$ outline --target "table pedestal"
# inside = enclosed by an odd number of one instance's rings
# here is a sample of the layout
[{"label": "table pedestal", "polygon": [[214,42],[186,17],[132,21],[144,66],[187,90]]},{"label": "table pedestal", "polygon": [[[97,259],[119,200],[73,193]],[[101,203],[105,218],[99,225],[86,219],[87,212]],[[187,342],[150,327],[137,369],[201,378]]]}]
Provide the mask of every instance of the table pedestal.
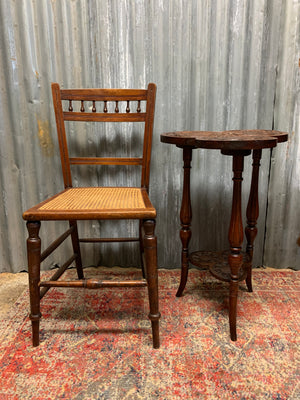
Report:
[{"label": "table pedestal", "polygon": [[[258,195],[258,183],[260,162],[262,149],[273,148],[279,143],[287,141],[288,133],[271,130],[254,130],[235,130],[218,132],[208,131],[186,131],[165,133],[161,135],[161,142],[175,145],[183,150],[184,177],[182,201],[180,215],[181,225],[180,236],[182,244],[181,267],[181,280],[176,296],[181,296],[187,283],[189,262],[202,268],[206,266],[213,276],[229,283],[229,318],[231,339],[236,341],[236,318],[238,287],[239,281],[246,280],[247,289],[252,293],[252,279],[251,275],[253,254],[253,244],[257,234],[256,224],[259,212]],[[188,249],[191,236],[191,224],[192,214],[190,190],[190,175],[192,155],[192,150],[197,148],[220,150],[225,156],[232,156],[233,182],[233,190],[231,216],[228,238],[230,250],[226,252],[195,252],[190,255]],[[252,153],[253,158],[251,186],[246,213],[247,223],[245,230],[247,241],[246,252],[242,253],[243,235],[243,230],[241,206],[241,195],[244,161],[244,157]]]},{"label": "table pedestal", "polygon": [[231,217],[228,236],[230,247],[230,251],[221,251],[217,252],[207,251],[200,251],[194,252],[189,255],[188,248],[192,233],[190,228],[192,217],[192,212],[190,192],[190,175],[192,155],[192,147],[183,147],[184,179],[182,201],[180,215],[181,225],[180,236],[182,244],[181,267],[181,278],[179,287],[176,296],[180,298],[186,285],[188,274],[189,262],[196,266],[203,268],[207,268],[213,276],[220,280],[225,281],[230,283],[229,299],[229,312],[230,332],[231,340],[235,341],[237,339],[236,330],[236,314],[238,290],[238,282],[245,280],[249,292],[253,292],[252,283],[252,269],[253,247],[257,232],[256,226],[259,213],[258,190],[258,185],[260,161],[262,152],[261,149],[257,150],[253,150],[253,157],[251,187],[246,213],[247,219],[247,224],[245,231],[247,242],[246,253],[242,252],[243,234],[243,230],[241,206],[241,199],[242,177],[244,161],[244,157],[250,154],[251,150],[237,151],[222,151],[222,154],[233,157],[233,162],[232,166],[233,174],[233,191]]}]

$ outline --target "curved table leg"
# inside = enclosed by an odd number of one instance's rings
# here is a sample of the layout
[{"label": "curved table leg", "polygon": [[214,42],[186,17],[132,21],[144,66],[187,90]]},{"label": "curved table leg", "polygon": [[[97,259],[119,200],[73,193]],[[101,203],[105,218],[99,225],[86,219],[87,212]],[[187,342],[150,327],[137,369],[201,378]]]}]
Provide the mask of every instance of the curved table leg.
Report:
[{"label": "curved table leg", "polygon": [[241,249],[243,241],[243,230],[241,206],[241,198],[242,176],[244,160],[244,154],[238,153],[233,154],[233,189],[232,208],[229,232],[228,237],[230,245],[230,253],[228,258],[231,274],[229,300],[229,314],[230,332],[231,340],[235,341],[237,340],[236,329],[237,300],[238,292],[238,275],[243,262],[243,257],[241,253]]},{"label": "curved table leg", "polygon": [[190,228],[192,216],[192,212],[190,194],[190,174],[192,155],[192,147],[184,147],[183,150],[184,174],[183,191],[181,207],[180,216],[181,224],[180,237],[182,244],[181,269],[181,278],[179,287],[176,294],[177,298],[181,296],[186,285],[188,274],[189,262],[188,247],[191,237],[191,232]]},{"label": "curved table leg", "polygon": [[257,150],[253,150],[253,155],[252,174],[250,194],[249,197],[246,214],[247,218],[247,225],[245,229],[245,233],[247,238],[247,246],[246,251],[248,255],[248,261],[246,283],[249,292],[253,292],[252,283],[252,271],[253,249],[253,244],[255,239],[257,235],[257,229],[256,225],[259,213],[258,189],[259,171],[261,157],[262,153],[261,149]]}]

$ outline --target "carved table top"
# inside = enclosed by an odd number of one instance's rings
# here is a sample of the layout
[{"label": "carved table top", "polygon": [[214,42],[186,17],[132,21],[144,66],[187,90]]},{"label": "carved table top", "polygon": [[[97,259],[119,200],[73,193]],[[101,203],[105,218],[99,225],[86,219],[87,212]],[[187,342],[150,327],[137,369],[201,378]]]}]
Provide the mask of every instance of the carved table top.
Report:
[{"label": "carved table top", "polygon": [[258,130],[241,130],[219,131],[220,132],[212,131],[188,131],[172,132],[161,134],[161,142],[173,144],[177,145],[179,147],[188,147],[227,150],[247,150],[268,148],[275,147],[277,143],[287,141],[289,133],[272,130]]}]

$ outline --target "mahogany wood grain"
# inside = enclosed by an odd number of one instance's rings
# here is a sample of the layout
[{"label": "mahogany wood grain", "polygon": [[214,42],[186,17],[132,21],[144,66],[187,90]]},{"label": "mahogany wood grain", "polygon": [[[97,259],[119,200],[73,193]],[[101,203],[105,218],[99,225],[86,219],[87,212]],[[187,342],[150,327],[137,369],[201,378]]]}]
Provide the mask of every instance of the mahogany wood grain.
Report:
[{"label": "mahogany wood grain", "polygon": [[253,156],[252,172],[251,185],[248,203],[246,212],[247,220],[247,225],[245,229],[245,232],[247,240],[247,246],[246,250],[249,257],[248,263],[246,283],[248,288],[249,292],[253,292],[252,281],[252,265],[253,255],[254,241],[257,235],[257,229],[256,225],[259,214],[258,184],[259,180],[259,174],[260,162],[262,154],[262,149],[258,150],[253,150]]},{"label": "mahogany wood grain", "polygon": [[65,112],[63,113],[65,121],[75,121],[92,122],[90,121],[97,122],[124,122],[124,118],[126,118],[127,122],[144,122],[146,118],[146,113],[130,113],[132,114],[124,113],[120,113],[119,114],[117,110],[115,113],[99,113]]},{"label": "mahogany wood grain", "polygon": [[222,131],[218,132],[206,131],[194,131],[172,132],[161,134],[161,142],[173,144],[179,146],[188,146],[211,149],[228,150],[249,150],[275,147],[278,141],[282,142],[287,140],[288,134],[284,132],[261,130],[233,130],[229,131]]},{"label": "mahogany wood grain", "polygon": [[152,143],[154,118],[154,109],[156,93],[156,86],[153,84],[149,84],[148,88],[147,97],[146,114],[147,114],[145,122],[144,140],[143,147],[143,156],[144,162],[142,166],[141,187],[146,188],[147,192],[149,191],[150,168],[151,156]]},{"label": "mahogany wood grain", "polygon": [[60,244],[64,242],[70,235],[74,229],[74,227],[72,227],[69,229],[61,235],[53,242],[51,244],[48,248],[44,250],[40,257],[40,261],[42,262],[43,261],[56,249],[60,246]]},{"label": "mahogany wood grain", "polygon": [[81,252],[79,240],[78,229],[76,220],[70,220],[69,223],[70,227],[74,229],[72,230],[71,234],[71,238],[72,242],[73,252],[76,256],[75,261],[78,279],[84,279],[84,275],[82,263]]},{"label": "mahogany wood grain", "polygon": [[[176,295],[181,296],[186,284],[188,273],[188,261],[200,267],[208,267],[213,276],[224,281],[230,282],[229,299],[229,311],[230,335],[232,340],[237,340],[236,329],[237,301],[238,293],[238,282],[245,279],[249,291],[252,291],[251,275],[253,254],[253,245],[257,232],[256,225],[259,211],[258,198],[258,187],[259,169],[262,149],[275,147],[279,143],[286,141],[289,133],[271,130],[233,130],[220,132],[202,131],[186,131],[165,133],[161,135],[161,142],[175,145],[183,149],[185,169],[181,210],[180,214],[181,220],[181,229],[180,234],[182,243],[181,270],[181,278],[179,287]],[[233,192],[231,218],[228,236],[230,247],[229,255],[224,251],[217,255],[213,252],[203,251],[197,251],[188,256],[188,248],[190,236],[190,222],[192,214],[190,207],[190,165],[188,160],[190,159],[194,148],[218,149],[222,154],[233,157]],[[243,228],[241,210],[241,194],[244,157],[252,153],[253,151],[253,162],[251,186],[247,208],[247,224],[245,231],[247,242],[246,254],[242,252],[243,234]]]},{"label": "mahogany wood grain", "polygon": [[[148,96],[148,90],[142,89],[100,89],[94,88],[92,89],[64,89],[60,90],[61,98],[63,100],[75,100],[82,101],[80,100],[89,101],[125,101],[129,100],[132,101],[147,100]],[[150,84],[150,86],[155,86],[154,84]],[[51,84],[54,85],[59,85],[57,84]]]},{"label": "mahogany wood grain", "polygon": [[[66,262],[57,269],[50,279],[49,282],[58,280],[72,263],[77,259],[77,254],[73,254]],[[47,285],[49,286],[40,290],[40,299],[42,299],[52,285]],[[41,283],[42,282],[39,282],[39,286],[42,286]]]},{"label": "mahogany wood grain", "polygon": [[143,287],[147,286],[146,280],[126,280],[122,281],[104,280],[100,281],[96,279],[85,279],[87,280],[65,281],[59,281],[55,280],[41,281],[39,285],[41,287],[65,287],[95,289],[103,288],[120,287]]},{"label": "mahogany wood grain", "polygon": [[32,341],[34,347],[39,345],[39,322],[41,317],[40,308],[40,291],[39,287],[40,277],[40,266],[41,244],[41,240],[39,236],[40,225],[41,225],[39,221],[31,221],[27,223],[27,227],[29,235],[27,242],[28,267],[29,279],[30,307],[30,318],[32,325]]},{"label": "mahogany wood grain", "polygon": [[189,259],[188,248],[192,233],[190,228],[192,217],[192,212],[190,192],[190,175],[192,155],[192,147],[185,147],[183,150],[184,176],[182,198],[180,214],[181,226],[180,234],[180,238],[182,243],[181,264],[181,276],[180,285],[176,294],[177,298],[181,296],[186,285],[188,274],[189,263]]},{"label": "mahogany wood grain", "polygon": [[136,242],[140,240],[139,237],[126,237],[124,238],[80,238],[79,241],[81,243],[97,243],[114,242]]},{"label": "mahogany wood grain", "polygon": [[157,239],[154,232],[155,230],[155,220],[145,220],[142,227],[144,252],[145,256],[146,277],[148,285],[148,291],[150,308],[149,317],[152,326],[153,346],[155,348],[159,348],[160,344],[159,333],[159,324],[160,314],[159,310],[158,287],[157,258]]},{"label": "mahogany wood grain", "polygon": [[229,312],[230,330],[231,340],[235,341],[237,339],[236,334],[236,323],[237,301],[238,291],[239,271],[243,262],[243,257],[241,251],[243,240],[243,226],[242,222],[241,199],[242,177],[244,161],[244,155],[238,154],[233,155],[233,188],[232,207],[230,224],[228,236],[231,251],[228,257],[228,260],[231,272],[231,277],[229,295]]},{"label": "mahogany wood grain", "polygon": [[[51,287],[69,287],[90,289],[108,287],[148,287],[149,305],[150,310],[149,315],[152,327],[153,347],[159,348],[159,324],[157,258],[157,240],[154,233],[156,212],[148,196],[152,139],[156,91],[156,84],[150,83],[147,89],[61,89],[57,83],[52,83],[52,92],[64,184],[65,189],[24,212],[23,217],[26,221],[29,235],[27,242],[30,298],[30,316],[32,323],[33,345],[38,346],[39,340],[40,300]],[[65,121],[132,123],[132,122],[144,123],[142,156],[138,157],[69,157]],[[91,279],[84,279],[80,246],[83,243],[138,242],[140,248],[143,274],[147,279],[137,280],[111,281]],[[71,165],[114,165],[139,166],[141,174],[140,187],[92,188],[72,188]],[[103,238],[79,238],[77,220],[108,220],[110,219],[135,219],[139,224],[139,237]],[[69,237],[71,236],[73,254],[53,275],[48,281],[40,281],[40,264]],[[41,241],[39,237],[40,221],[58,221],[63,220],[68,221],[70,228],[58,238],[41,254]],[[75,262],[78,280],[74,281],[58,280],[70,265]]]},{"label": "mahogany wood grain", "polygon": [[128,158],[122,157],[124,158],[114,157],[105,158],[103,157],[73,157],[71,158],[70,159],[70,164],[79,165],[142,165],[143,163],[143,158]]}]

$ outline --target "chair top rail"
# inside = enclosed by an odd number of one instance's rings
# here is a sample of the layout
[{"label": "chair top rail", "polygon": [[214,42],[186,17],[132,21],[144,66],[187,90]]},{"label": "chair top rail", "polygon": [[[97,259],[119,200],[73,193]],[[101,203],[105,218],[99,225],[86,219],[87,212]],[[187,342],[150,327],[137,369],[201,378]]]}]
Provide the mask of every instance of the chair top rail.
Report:
[{"label": "chair top rail", "polygon": [[147,90],[141,89],[62,89],[60,92],[62,100],[66,100],[101,101],[125,101],[129,100],[132,101],[147,100]]}]

